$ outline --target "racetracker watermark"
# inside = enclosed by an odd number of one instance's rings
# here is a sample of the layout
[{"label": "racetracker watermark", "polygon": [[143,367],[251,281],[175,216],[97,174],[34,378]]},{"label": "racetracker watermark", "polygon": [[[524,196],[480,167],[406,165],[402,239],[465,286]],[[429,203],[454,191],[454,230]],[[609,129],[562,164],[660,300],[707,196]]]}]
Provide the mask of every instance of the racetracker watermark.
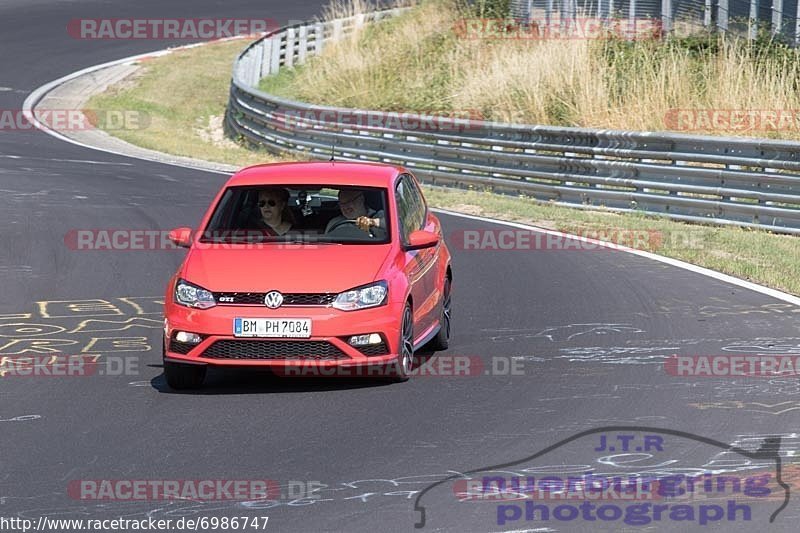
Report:
[{"label": "racetracker watermark", "polygon": [[174,250],[181,248],[170,240],[168,230],[133,229],[72,229],[65,234],[64,242],[68,249],[79,251],[96,251],[111,250],[115,251]]},{"label": "racetracker watermark", "polygon": [[77,18],[69,21],[67,25],[67,32],[73,39],[90,40],[214,40],[246,36],[255,36],[278,29],[280,25],[276,20],[268,19],[202,18]]},{"label": "racetracker watermark", "polygon": [[[151,118],[148,112],[133,110],[103,110],[81,109],[36,109],[35,114],[36,119],[48,128],[60,131],[79,131],[100,129],[117,131],[126,130],[142,130],[148,128],[151,122]],[[37,128],[23,110],[9,109],[0,109],[0,131],[25,131]]]},{"label": "racetracker watermark", "polygon": [[672,355],[664,361],[664,369],[667,374],[678,377],[765,377],[770,378],[800,375],[800,356],[794,355],[739,355],[726,354],[722,355]]},{"label": "racetracker watermark", "polygon": [[107,356],[86,354],[72,355],[54,354],[43,356],[8,356],[0,355],[0,378],[29,377],[81,377],[104,376],[136,376],[140,374],[138,356]]},{"label": "racetracker watermark", "polygon": [[[148,251],[177,250],[183,248],[170,239],[171,230],[149,229],[72,229],[65,234],[63,240],[66,247],[74,251]],[[218,231],[188,231],[181,235],[197,249],[256,249],[282,247],[293,249],[300,247],[304,248],[318,246],[313,239],[304,240],[302,236],[294,237],[290,240],[284,240],[265,230],[222,230]]]},{"label": "racetracker watermark", "polygon": [[276,128],[288,131],[324,129],[397,130],[428,132],[455,132],[480,130],[486,127],[482,113],[476,109],[453,110],[442,112],[408,112],[346,110],[315,108],[301,109],[279,108],[271,111],[272,119]]},{"label": "racetracker watermark", "polygon": [[664,116],[664,124],[667,129],[680,131],[800,131],[800,110],[794,109],[669,109]]},{"label": "racetracker watermark", "polygon": [[[171,500],[215,501],[220,500],[275,500],[282,498],[282,483],[271,479],[241,480],[214,479],[196,480],[179,479],[175,480],[154,479],[102,479],[100,480],[73,480],[68,483],[67,494],[72,500],[131,501]],[[292,481],[284,485],[290,488],[292,495],[298,494],[306,498],[319,498],[316,492],[325,485],[319,482]]]},{"label": "racetracker watermark", "polygon": [[522,229],[506,229],[488,230],[466,229],[452,232],[448,237],[448,243],[456,249],[469,250],[511,251],[526,250],[570,250],[587,251],[607,249],[626,249],[657,250],[663,248],[700,249],[704,247],[700,233],[693,231],[674,231],[666,232],[651,230],[608,229],[604,230],[582,230],[569,234]]},{"label": "racetracker watermark", "polygon": [[464,39],[476,39],[499,40],[511,39],[528,40],[592,40],[603,39],[650,40],[659,39],[663,34],[661,20],[645,18],[623,19],[607,19],[592,17],[578,17],[573,19],[543,18],[535,18],[528,20],[477,18],[462,19],[456,22],[453,28],[457,37]]},{"label": "racetracker watermark", "polygon": [[[510,376],[525,375],[524,361],[509,357],[493,356],[487,359],[476,356],[443,355],[430,357],[416,355],[409,375],[413,377],[445,377]],[[393,377],[397,375],[397,368],[391,364],[381,364],[367,363],[352,365],[334,365],[313,361],[308,361],[272,368],[274,374],[284,377],[331,377],[356,378]]]}]

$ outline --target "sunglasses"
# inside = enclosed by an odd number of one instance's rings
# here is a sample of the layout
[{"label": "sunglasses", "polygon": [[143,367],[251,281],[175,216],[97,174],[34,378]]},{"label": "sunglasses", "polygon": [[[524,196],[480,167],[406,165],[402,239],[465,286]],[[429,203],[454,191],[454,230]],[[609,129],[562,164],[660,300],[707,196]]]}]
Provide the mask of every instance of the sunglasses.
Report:
[{"label": "sunglasses", "polygon": [[268,199],[270,200],[262,200],[258,201],[258,207],[262,208],[268,205],[271,207],[275,207],[277,204],[276,200],[272,199]]}]

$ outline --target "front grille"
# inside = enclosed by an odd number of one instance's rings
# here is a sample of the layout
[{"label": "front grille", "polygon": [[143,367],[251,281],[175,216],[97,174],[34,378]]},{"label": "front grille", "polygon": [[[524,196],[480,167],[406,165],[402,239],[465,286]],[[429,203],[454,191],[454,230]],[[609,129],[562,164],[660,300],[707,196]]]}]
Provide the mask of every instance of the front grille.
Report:
[{"label": "front grille", "polygon": [[[332,293],[287,293],[283,295],[283,301],[282,306],[329,306],[336,298],[338,294]],[[264,306],[265,292],[216,292],[214,295],[215,299],[219,305],[259,305]],[[231,297],[232,301],[221,301],[221,299],[227,300]]]},{"label": "front grille", "polygon": [[265,340],[217,340],[203,352],[202,357],[218,359],[261,360],[331,360],[350,359],[347,355],[334,345],[326,341]]},{"label": "front grille", "polygon": [[357,348],[363,355],[368,356],[380,356],[389,354],[388,348],[384,342],[381,343],[373,345],[358,347]]}]

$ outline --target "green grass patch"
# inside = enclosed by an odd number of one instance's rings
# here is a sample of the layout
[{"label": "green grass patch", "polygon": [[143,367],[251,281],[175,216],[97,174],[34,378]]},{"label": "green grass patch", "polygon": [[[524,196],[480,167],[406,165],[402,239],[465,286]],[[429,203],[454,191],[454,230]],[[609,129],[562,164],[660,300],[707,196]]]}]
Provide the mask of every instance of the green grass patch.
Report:
[{"label": "green grass patch", "polygon": [[149,125],[143,129],[114,130],[108,132],[132,144],[177,155],[243,166],[276,160],[274,156],[264,151],[253,151],[223,136],[222,123],[227,103],[232,63],[245,45],[245,41],[234,41],[175,51],[165,56],[149,60],[143,64],[133,77],[125,80],[105,93],[93,97],[85,106],[90,109],[143,112],[149,117]]}]

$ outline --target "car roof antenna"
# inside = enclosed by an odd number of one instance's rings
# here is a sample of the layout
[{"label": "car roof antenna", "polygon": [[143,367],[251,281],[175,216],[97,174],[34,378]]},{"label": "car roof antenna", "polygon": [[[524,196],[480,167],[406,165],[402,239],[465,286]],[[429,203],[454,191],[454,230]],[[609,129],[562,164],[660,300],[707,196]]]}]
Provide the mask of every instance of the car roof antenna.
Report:
[{"label": "car roof antenna", "polygon": [[335,162],[335,154],[334,145],[332,142],[331,147],[331,156],[329,160],[331,162]]}]

